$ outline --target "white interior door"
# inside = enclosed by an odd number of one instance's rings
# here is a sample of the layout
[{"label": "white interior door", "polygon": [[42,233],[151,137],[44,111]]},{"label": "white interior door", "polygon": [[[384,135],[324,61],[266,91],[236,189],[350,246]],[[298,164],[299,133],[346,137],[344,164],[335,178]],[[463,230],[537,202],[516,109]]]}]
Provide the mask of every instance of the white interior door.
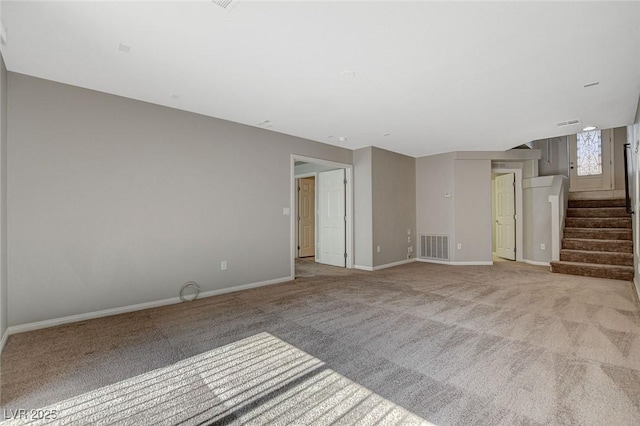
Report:
[{"label": "white interior door", "polygon": [[582,132],[576,135],[571,135],[569,144],[570,158],[570,192],[608,190],[612,189],[612,177],[613,169],[611,151],[613,145],[611,140],[613,131],[608,130],[596,130],[588,132]]},{"label": "white interior door", "polygon": [[496,217],[495,236],[496,252],[497,256],[515,261],[516,254],[515,249],[515,174],[513,173],[496,176]]},{"label": "white interior door", "polygon": [[319,172],[317,186],[318,194],[318,224],[319,231],[318,246],[319,256],[317,256],[317,261],[324,264],[345,267],[346,263],[345,253],[346,249],[345,245],[346,241],[345,200],[345,169],[323,172]]},{"label": "white interior door", "polygon": [[315,255],[315,177],[299,179],[298,214],[298,243],[299,257],[307,257]]}]

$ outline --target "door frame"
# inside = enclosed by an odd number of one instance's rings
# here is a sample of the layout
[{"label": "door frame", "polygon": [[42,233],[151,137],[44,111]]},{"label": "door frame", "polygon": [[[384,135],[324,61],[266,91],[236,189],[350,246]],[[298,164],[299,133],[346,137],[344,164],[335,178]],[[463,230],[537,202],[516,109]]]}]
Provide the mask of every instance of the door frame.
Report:
[{"label": "door frame", "polygon": [[[576,183],[576,178],[579,179],[578,177],[572,179],[572,169],[571,164],[573,159],[573,155],[577,149],[577,134],[574,133],[567,136],[568,140],[567,152],[569,185],[569,192],[581,192],[604,191],[613,191],[615,184],[615,149],[614,128],[608,129],[599,129],[602,137],[604,141],[604,132],[606,131],[609,138],[609,147],[608,151],[609,161],[609,171],[608,175],[609,183],[609,188],[589,189],[578,189],[575,187]],[[572,189],[572,180],[575,186]],[[603,176],[604,174],[604,163],[603,165]],[[604,149],[603,151],[603,161],[604,159]],[[575,146],[574,150],[571,146]]]},{"label": "door frame", "polygon": [[[298,180],[305,178],[313,177],[317,183],[317,172],[310,172],[297,175],[294,174],[294,184],[296,187],[294,209],[295,233],[295,245],[294,249],[295,253],[295,258],[299,258],[299,252],[298,248],[299,240],[299,222],[297,219],[299,215],[299,194],[297,188],[299,184]],[[317,227],[318,225],[316,217],[315,224],[314,244],[317,249]],[[314,204],[315,208],[314,215],[316,215],[317,209],[317,203],[318,199],[317,195],[317,191],[314,191]]]},{"label": "door frame", "polygon": [[[492,168],[491,173],[499,174],[514,173],[515,175],[515,204],[516,226],[516,257],[515,261],[519,262],[523,262],[523,199],[522,176],[522,169],[518,168]],[[493,234],[493,225],[491,224],[492,233]],[[493,239],[495,239],[495,235],[491,235]],[[493,176],[492,178],[492,186],[493,184]]]},{"label": "door frame", "polygon": [[[350,269],[353,268],[353,246],[354,248],[353,236],[353,165],[295,154],[291,154],[290,159],[290,206],[295,207],[297,189],[296,185],[295,166],[295,161],[300,161],[332,167],[344,169],[347,182],[345,197],[346,195],[345,212],[347,217],[346,224],[346,251],[347,255],[346,268]],[[297,245],[296,238],[296,218],[295,213],[290,215],[290,264],[291,276],[295,278],[295,269],[296,249]]]}]

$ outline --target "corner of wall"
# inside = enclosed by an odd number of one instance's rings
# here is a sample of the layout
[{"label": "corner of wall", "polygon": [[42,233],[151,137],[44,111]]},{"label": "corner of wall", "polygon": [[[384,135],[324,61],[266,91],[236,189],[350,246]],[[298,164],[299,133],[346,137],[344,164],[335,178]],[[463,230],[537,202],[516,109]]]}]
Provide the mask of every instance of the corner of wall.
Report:
[{"label": "corner of wall", "polygon": [[2,55],[0,53],[0,336],[2,336],[2,341],[0,344],[0,353],[6,341],[8,323],[8,286],[7,263],[7,101],[7,72]]}]

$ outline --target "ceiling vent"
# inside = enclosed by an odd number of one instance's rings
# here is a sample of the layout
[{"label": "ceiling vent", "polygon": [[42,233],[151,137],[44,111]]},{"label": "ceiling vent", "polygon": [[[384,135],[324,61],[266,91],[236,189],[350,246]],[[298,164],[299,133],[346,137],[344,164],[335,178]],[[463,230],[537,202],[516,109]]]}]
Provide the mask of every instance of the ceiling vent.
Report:
[{"label": "ceiling vent", "polygon": [[581,122],[580,121],[579,119],[574,119],[572,120],[565,121],[554,123],[559,127],[564,127],[577,124]]},{"label": "ceiling vent", "polygon": [[238,0],[212,0],[213,3],[225,10],[229,11],[234,7]]}]

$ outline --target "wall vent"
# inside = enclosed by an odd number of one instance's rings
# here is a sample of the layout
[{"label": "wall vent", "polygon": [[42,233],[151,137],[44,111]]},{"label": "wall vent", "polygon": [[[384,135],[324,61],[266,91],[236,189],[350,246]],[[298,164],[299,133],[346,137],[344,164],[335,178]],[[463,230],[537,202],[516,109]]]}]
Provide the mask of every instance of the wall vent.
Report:
[{"label": "wall vent", "polygon": [[502,169],[507,168],[507,164],[503,162],[492,162],[492,168],[495,169]]},{"label": "wall vent", "polygon": [[213,3],[222,8],[228,11],[229,11],[234,7],[238,0],[212,0]]},{"label": "wall vent", "polygon": [[420,258],[440,260],[449,260],[449,235],[420,235]]},{"label": "wall vent", "polygon": [[580,120],[578,119],[575,119],[571,120],[563,121],[555,123],[558,127],[563,127],[580,123]]}]

